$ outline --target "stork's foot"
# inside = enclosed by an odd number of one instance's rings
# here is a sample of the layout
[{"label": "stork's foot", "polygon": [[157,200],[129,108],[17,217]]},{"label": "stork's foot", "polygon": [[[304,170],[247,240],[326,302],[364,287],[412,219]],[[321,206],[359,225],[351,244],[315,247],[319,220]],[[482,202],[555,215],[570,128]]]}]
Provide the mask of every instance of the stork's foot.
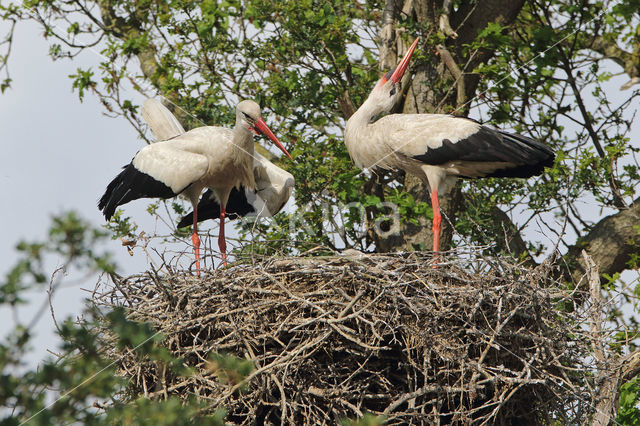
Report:
[{"label": "stork's foot", "polygon": [[192,236],[192,240],[194,247],[195,262],[196,270],[196,274],[200,275],[200,258],[199,254],[200,240],[197,234],[198,233],[193,233]]},{"label": "stork's foot", "polygon": [[222,260],[222,265],[226,267],[227,265],[226,247],[225,228],[225,219],[226,215],[225,208],[224,204],[221,204],[220,215],[220,230],[218,240],[219,249],[221,254]]},{"label": "stork's foot", "polygon": [[222,264],[223,266],[227,266],[227,265],[226,242],[224,236],[220,236],[218,242],[219,248],[221,255],[222,260]]},{"label": "stork's foot", "polygon": [[432,269],[436,269],[438,268],[439,254],[439,253],[436,247],[434,247],[433,253],[433,262]]}]

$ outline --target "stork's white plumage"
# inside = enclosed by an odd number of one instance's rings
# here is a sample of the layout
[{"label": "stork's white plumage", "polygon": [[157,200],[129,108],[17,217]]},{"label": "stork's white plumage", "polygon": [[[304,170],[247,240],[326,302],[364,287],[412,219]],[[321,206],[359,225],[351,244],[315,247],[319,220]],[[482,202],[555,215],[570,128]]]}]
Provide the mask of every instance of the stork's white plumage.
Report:
[{"label": "stork's white plumage", "polygon": [[390,111],[402,95],[400,83],[418,42],[416,38],[397,67],[381,78],[365,101],[346,123],[345,142],[352,159],[359,167],[368,168],[402,169],[423,179],[430,192],[434,216],[433,223],[433,251],[439,251],[441,220],[438,196],[451,188],[457,177],[475,178],[486,177],[528,177],[541,174],[544,168],[552,165],[555,156],[549,148],[541,143],[522,135],[512,134],[489,128],[470,119],[440,114],[391,114],[374,121],[377,116]]},{"label": "stork's white plumage", "polygon": [[225,208],[232,189],[242,187],[254,189],[256,185],[253,170],[254,152],[252,132],[265,134],[290,158],[289,154],[261,117],[260,107],[254,101],[241,101],[236,108],[236,124],[234,129],[208,126],[193,129],[186,133],[168,110],[155,110],[151,104],[144,116],[158,137],[171,135],[171,139],[149,145],[140,150],[125,168],[108,186],[98,205],[108,221],[118,206],[139,198],[169,198],[184,194],[194,207],[192,240],[195,248],[196,270],[200,271],[199,256],[199,239],[197,233],[198,212],[197,207],[199,196],[205,188],[209,188],[219,204],[220,230],[218,242],[223,260],[226,264],[226,244],[224,233]]},{"label": "stork's white plumage", "polygon": [[[235,188],[231,190],[225,210],[228,219],[252,215],[258,217],[269,217],[279,212],[290,198],[295,183],[293,175],[277,166],[258,153],[254,151],[253,166],[253,172],[256,185],[255,190],[247,187]],[[156,140],[166,140],[185,133],[184,129],[172,113],[159,101],[155,99],[148,99],[144,104],[141,112]],[[209,219],[218,218],[220,207],[212,190],[208,190],[201,198],[197,207],[198,213],[197,218],[199,222]],[[193,224],[193,211],[181,219],[177,226],[179,229]]]},{"label": "stork's white plumage", "polygon": [[150,98],[145,101],[141,110],[141,114],[148,127],[156,141],[168,140],[182,134],[186,133],[185,129],[167,107],[162,104],[162,102],[154,98]]},{"label": "stork's white plumage", "polygon": [[[270,217],[278,213],[284,206],[290,197],[295,183],[293,175],[275,165],[258,153],[254,153],[254,177],[256,184],[256,190],[244,187],[232,189],[226,208],[227,218],[232,219],[248,216],[261,217]],[[208,190],[202,197],[197,207],[198,211],[198,221],[216,218],[219,210],[219,204],[211,190]],[[182,218],[176,227],[180,228],[191,225],[193,221],[193,211]]]}]

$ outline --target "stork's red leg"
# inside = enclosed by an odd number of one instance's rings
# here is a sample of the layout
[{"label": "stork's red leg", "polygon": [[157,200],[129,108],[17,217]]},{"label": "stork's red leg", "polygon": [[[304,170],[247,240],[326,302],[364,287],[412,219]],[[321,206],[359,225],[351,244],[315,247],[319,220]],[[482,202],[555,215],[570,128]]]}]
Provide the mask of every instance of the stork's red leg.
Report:
[{"label": "stork's red leg", "polygon": [[[439,244],[441,228],[441,215],[438,197],[437,189],[433,189],[431,192],[431,196],[433,215],[432,227],[433,235],[433,250],[436,257],[435,259],[437,264],[437,254],[439,251]],[[436,267],[434,263],[434,268]]]},{"label": "stork's red leg", "polygon": [[226,248],[225,231],[224,227],[225,221],[225,206],[221,204],[220,213],[220,229],[219,234],[218,243],[222,258],[223,265],[225,266],[227,265],[226,258],[227,260],[226,253]]},{"label": "stork's red leg", "polygon": [[198,236],[198,232],[197,225],[198,222],[197,217],[197,205],[194,206],[193,221],[193,226],[192,241],[194,245],[195,256],[196,268],[196,273],[200,275],[200,263],[199,254],[200,240]]}]

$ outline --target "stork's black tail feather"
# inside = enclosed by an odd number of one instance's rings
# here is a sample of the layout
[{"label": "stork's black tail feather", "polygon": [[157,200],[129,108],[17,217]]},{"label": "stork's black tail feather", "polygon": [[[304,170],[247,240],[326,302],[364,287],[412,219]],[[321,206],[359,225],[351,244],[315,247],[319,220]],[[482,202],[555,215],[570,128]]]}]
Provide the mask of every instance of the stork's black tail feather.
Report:
[{"label": "stork's black tail feather", "polygon": [[110,220],[118,206],[125,204],[130,201],[141,198],[169,198],[178,195],[166,185],[147,174],[140,171],[131,163],[123,167],[123,171],[116,176],[109,184],[105,192],[98,202],[98,207],[104,214],[106,220]]},{"label": "stork's black tail feather", "polygon": [[[251,204],[247,198],[245,189],[242,187],[239,189],[233,188],[230,194],[225,210],[227,219],[232,220],[256,212],[256,208]],[[220,212],[220,205],[211,190],[207,190],[201,198],[198,204],[198,222],[206,220],[219,218]],[[193,211],[182,218],[176,228],[182,228],[193,224]]]},{"label": "stork's black tail feather", "polygon": [[486,177],[518,177],[525,178],[542,174],[545,167],[551,167],[554,163],[555,155],[549,147],[538,141],[519,134],[498,131],[507,143],[502,147],[506,148],[504,153],[510,160],[519,165],[513,168],[496,170],[495,172]]}]

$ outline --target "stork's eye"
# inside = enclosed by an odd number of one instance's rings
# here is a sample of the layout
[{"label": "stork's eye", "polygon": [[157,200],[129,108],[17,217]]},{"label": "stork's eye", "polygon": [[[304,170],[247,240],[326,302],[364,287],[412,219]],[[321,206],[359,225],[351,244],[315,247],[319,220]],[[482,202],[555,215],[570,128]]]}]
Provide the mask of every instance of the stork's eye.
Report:
[{"label": "stork's eye", "polygon": [[254,122],[255,120],[248,114],[244,112],[242,112],[246,119],[250,122]]},{"label": "stork's eye", "polygon": [[391,95],[389,96],[391,96],[395,95],[396,91],[396,87],[394,86],[391,90],[389,94]]}]

